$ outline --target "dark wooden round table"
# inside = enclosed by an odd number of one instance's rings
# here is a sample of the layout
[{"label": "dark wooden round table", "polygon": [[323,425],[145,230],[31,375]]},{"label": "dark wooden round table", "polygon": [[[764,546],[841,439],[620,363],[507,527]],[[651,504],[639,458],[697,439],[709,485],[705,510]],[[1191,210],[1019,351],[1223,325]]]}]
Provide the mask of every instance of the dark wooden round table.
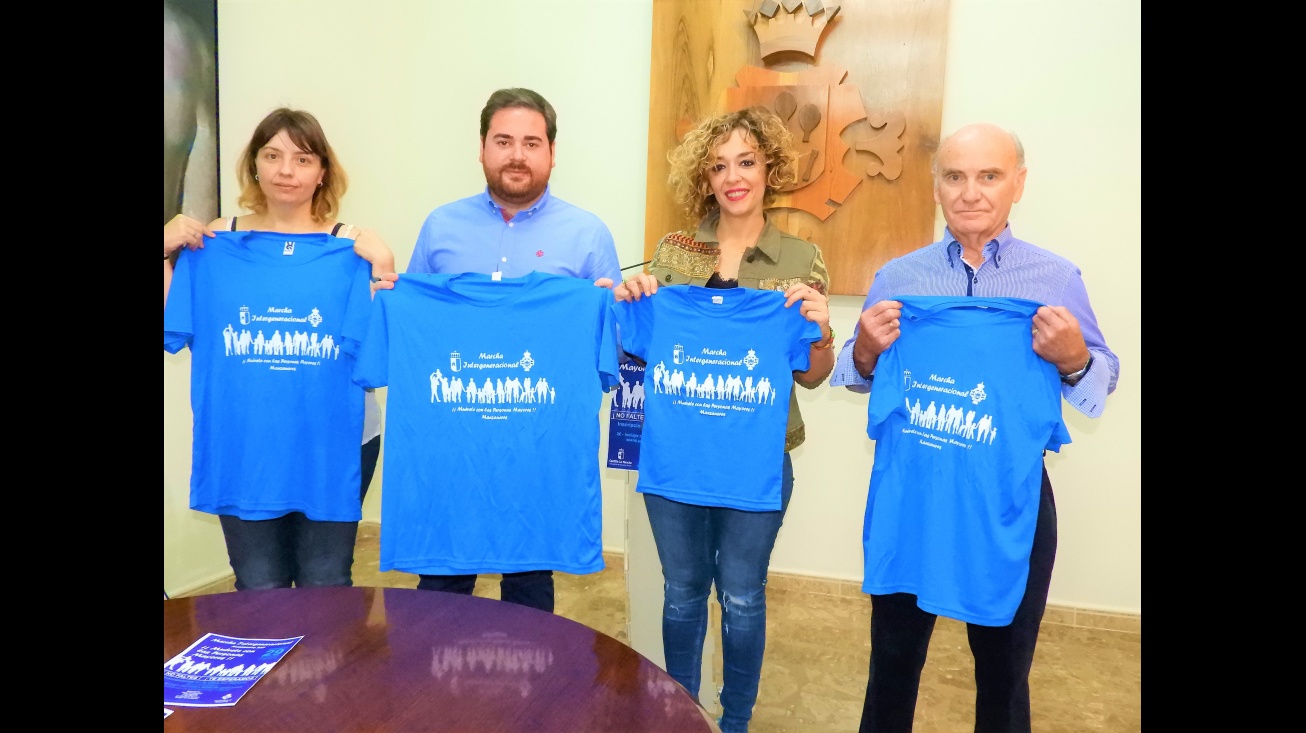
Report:
[{"label": "dark wooden round table", "polygon": [[164,720],[165,731],[302,732],[422,731],[466,733],[561,733],[708,732],[717,730],[700,706],[662,669],[618,640],[560,616],[484,598],[398,588],[338,587],[234,592],[164,600],[164,663],[207,633],[250,638],[305,637],[232,707],[210,708],[167,707],[175,712]]}]

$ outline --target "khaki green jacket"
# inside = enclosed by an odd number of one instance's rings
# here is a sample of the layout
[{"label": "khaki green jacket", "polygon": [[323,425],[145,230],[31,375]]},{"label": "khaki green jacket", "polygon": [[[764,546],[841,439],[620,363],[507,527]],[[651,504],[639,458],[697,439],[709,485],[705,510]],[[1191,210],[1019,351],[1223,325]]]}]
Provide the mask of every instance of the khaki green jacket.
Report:
[{"label": "khaki green jacket", "polygon": [[[828,273],[819,248],[810,242],[780,231],[768,220],[756,245],[746,250],[740,263],[738,282],[741,287],[783,291],[795,283],[804,283],[824,294],[828,287]],[[703,286],[715,271],[719,257],[715,216],[708,216],[692,235],[682,232],[668,234],[659,241],[648,269],[661,285],[688,284]],[[805,440],[805,428],[798,404],[795,390],[791,390],[785,446],[786,453]]]}]

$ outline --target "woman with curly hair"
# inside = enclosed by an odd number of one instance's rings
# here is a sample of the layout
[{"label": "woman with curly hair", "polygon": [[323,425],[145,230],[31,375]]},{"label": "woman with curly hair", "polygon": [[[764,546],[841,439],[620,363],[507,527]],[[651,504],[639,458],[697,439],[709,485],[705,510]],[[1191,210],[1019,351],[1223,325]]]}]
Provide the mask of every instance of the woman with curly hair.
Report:
[{"label": "woman with curly hair", "polygon": [[[734,380],[733,355],[719,356],[724,350],[699,350],[707,358],[675,353],[673,373],[710,362],[717,376],[706,374],[707,387],[696,390],[707,414],[763,416],[767,391],[789,412],[775,416],[774,439],[760,441],[718,428],[726,442],[698,447],[722,472],[661,455],[652,439],[653,399],[646,403],[645,442],[641,452],[640,483],[664,575],[663,639],[667,671],[696,697],[700,686],[701,657],[708,617],[707,598],[714,583],[722,611],[723,680],[721,729],[726,733],[747,730],[758,691],[765,641],[765,589],[769,560],[792,492],[793,474],[789,450],[802,443],[806,433],[792,384],[815,389],[830,373],[835,363],[826,292],[828,276],[819,247],[778,230],[764,213],[780,190],[796,180],[797,157],[791,134],[780,117],[760,106],[706,118],[670,153],[672,192],[694,230],[669,233],[660,240],[647,271],[633,276],[613,289],[619,308],[623,344],[632,355],[643,353],[645,319],[622,320],[622,309],[634,314],[634,303],[666,286],[687,285],[710,289],[741,288],[783,292],[772,301],[773,310],[799,306],[800,318],[778,314],[785,325],[761,336],[782,359],[779,368],[785,384],[770,383],[754,397],[755,362],[740,370],[749,386],[742,391],[721,379],[727,372]],[[752,462],[768,470],[757,493],[740,493]],[[648,358],[657,393],[666,367],[656,356]],[[721,303],[728,294],[711,289],[702,302]],[[669,379],[661,393],[690,394]],[[727,405],[725,412],[709,406]]]}]

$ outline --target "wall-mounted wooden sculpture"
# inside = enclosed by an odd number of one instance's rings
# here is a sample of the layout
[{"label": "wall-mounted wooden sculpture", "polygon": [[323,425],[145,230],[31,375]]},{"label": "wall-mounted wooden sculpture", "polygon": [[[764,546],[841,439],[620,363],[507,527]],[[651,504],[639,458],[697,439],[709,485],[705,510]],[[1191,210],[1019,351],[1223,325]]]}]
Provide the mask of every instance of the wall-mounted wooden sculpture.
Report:
[{"label": "wall-mounted wooden sculpture", "polygon": [[648,256],[663,233],[694,224],[683,221],[667,193],[667,154],[687,129],[704,116],[760,103],[774,110],[788,123],[800,152],[799,180],[783,192],[767,215],[782,229],[820,244],[831,275],[831,294],[864,295],[876,270],[889,259],[925,245],[933,239],[934,207],[928,162],[939,137],[948,0],[847,0],[839,4],[810,0],[724,0],[710,4],[695,0],[654,0],[654,13],[645,250]]}]

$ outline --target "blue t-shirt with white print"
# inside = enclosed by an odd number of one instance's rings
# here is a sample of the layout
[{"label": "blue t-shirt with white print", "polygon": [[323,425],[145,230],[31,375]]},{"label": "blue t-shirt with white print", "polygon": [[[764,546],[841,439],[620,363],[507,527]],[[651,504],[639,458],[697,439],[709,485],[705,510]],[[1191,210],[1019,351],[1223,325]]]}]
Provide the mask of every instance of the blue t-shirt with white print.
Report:
[{"label": "blue t-shirt with white print", "polygon": [[254,520],[272,519],[296,510],[317,521],[357,521],[361,520],[359,439],[364,421],[364,390],[351,382],[352,360],[370,311],[369,264],[353,252],[353,241],[323,233],[295,234],[255,231],[222,232],[197,250],[183,250],[178,259],[164,311],[164,350],[170,353],[191,348],[191,404],[194,417],[190,504],[193,510]]},{"label": "blue t-shirt with white print", "polygon": [[756,511],[772,511],[781,509],[781,471],[794,371],[806,371],[810,365],[810,345],[821,339],[820,326],[806,319],[797,304],[786,309],[784,292],[746,288],[715,289],[691,285],[661,286],[654,295],[616,305],[623,350],[646,362],[644,414],[637,492],[654,494],[682,503]]},{"label": "blue t-shirt with white print", "polygon": [[439,575],[517,572],[548,569],[580,574],[602,570],[602,506],[599,472],[599,413],[604,393],[617,384],[618,363],[611,291],[579,278],[534,272],[522,277],[497,280],[482,273],[401,275],[394,289],[379,291],[353,379],[362,387],[387,387],[380,569]]},{"label": "blue t-shirt with white print", "polygon": [[1032,317],[1041,304],[1025,299],[940,296],[901,297],[901,335],[878,359],[868,410],[868,435],[876,441],[863,533],[865,560],[864,592],[872,594],[913,593],[924,611],[980,625],[1009,625],[1024,593],[1039,506],[1044,450],[1056,451],[1071,440],[1062,419],[1059,375],[1055,366],[1032,351]]}]

